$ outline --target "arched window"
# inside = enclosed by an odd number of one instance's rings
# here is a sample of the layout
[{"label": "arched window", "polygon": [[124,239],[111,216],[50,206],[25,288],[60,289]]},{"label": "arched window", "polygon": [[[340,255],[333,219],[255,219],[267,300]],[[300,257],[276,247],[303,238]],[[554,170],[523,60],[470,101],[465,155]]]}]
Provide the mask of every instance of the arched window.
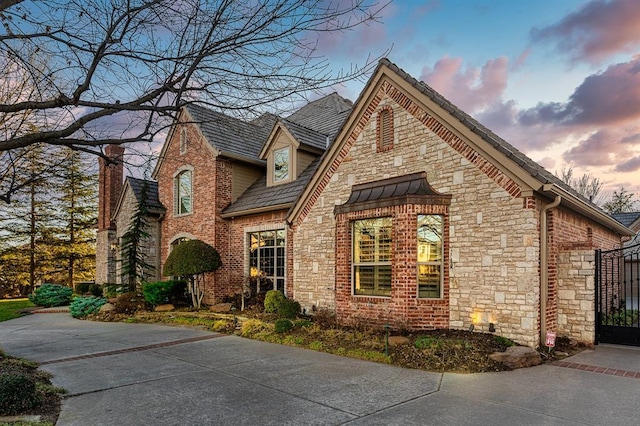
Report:
[{"label": "arched window", "polygon": [[192,172],[189,170],[184,170],[175,177],[174,184],[174,193],[175,197],[174,202],[174,211],[175,215],[182,215],[192,213]]}]

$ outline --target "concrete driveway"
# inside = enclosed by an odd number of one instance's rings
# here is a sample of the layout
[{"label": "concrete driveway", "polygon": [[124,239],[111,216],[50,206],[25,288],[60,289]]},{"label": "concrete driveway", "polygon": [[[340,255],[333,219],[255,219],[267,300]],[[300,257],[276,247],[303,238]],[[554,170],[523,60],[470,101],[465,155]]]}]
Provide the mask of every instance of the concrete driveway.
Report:
[{"label": "concrete driveway", "polygon": [[640,416],[640,349],[603,345],[573,357],[559,365],[546,365],[508,372],[465,375],[447,373],[443,374],[410,370],[192,329],[141,324],[103,323],[74,320],[66,313],[32,315],[0,323],[0,345],[6,353],[39,361],[44,369],[54,374],[53,383],[69,390],[57,425],[314,425],[428,425],[498,425],[507,424],[530,425],[636,425]]}]

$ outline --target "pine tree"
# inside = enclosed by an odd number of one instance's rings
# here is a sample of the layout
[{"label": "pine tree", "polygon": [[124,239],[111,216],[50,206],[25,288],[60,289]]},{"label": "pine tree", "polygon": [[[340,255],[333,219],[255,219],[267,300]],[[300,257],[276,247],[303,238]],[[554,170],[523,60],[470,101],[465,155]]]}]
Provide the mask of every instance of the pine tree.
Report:
[{"label": "pine tree", "polygon": [[129,286],[131,292],[141,285],[142,281],[156,268],[152,265],[147,263],[142,250],[144,243],[151,235],[148,231],[149,227],[147,220],[149,213],[147,203],[149,188],[146,180],[144,180],[141,187],[140,198],[132,215],[129,226],[123,235],[121,241],[121,271],[122,281]]},{"label": "pine tree", "polygon": [[58,210],[57,220],[58,224],[57,232],[58,244],[53,255],[66,273],[59,282],[63,282],[72,287],[75,281],[88,281],[93,278],[95,269],[95,250],[96,238],[95,225],[97,221],[97,205],[95,201],[97,196],[97,174],[93,164],[87,157],[76,151],[64,150],[65,157],[57,174],[58,194],[57,198]]}]

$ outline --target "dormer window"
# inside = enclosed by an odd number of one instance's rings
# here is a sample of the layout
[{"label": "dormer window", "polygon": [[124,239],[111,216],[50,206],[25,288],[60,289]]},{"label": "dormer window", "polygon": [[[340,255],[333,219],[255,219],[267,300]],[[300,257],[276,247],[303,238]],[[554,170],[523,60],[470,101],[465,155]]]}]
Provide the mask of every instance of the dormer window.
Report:
[{"label": "dormer window", "polygon": [[180,154],[185,154],[187,151],[188,146],[188,142],[187,129],[183,127],[180,132]]},{"label": "dormer window", "polygon": [[290,178],[290,150],[288,146],[284,148],[278,149],[273,152],[274,164],[273,179],[274,183],[288,181]]}]

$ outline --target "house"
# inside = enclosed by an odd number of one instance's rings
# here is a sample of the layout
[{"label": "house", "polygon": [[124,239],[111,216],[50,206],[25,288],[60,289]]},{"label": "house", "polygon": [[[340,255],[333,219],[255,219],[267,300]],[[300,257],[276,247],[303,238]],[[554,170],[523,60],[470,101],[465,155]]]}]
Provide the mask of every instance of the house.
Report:
[{"label": "house", "polygon": [[616,213],[612,214],[612,217],[625,226],[632,230],[635,234],[634,238],[624,244],[627,245],[631,245],[635,244],[640,243],[640,212],[624,212],[620,213]]},{"label": "house", "polygon": [[159,200],[157,182],[149,180],[128,177],[123,181],[123,167],[122,158],[125,151],[121,146],[110,145],[105,150],[105,155],[112,160],[108,163],[101,158],[100,163],[99,186],[99,206],[96,259],[96,283],[123,283],[122,274],[121,252],[123,236],[131,226],[132,217],[140,205],[144,205],[146,212],[146,223],[145,232],[149,235],[141,241],[140,248],[143,262],[147,265],[141,272],[146,281],[156,281],[162,278],[159,252],[160,236],[160,225],[166,210]]},{"label": "house", "polygon": [[218,248],[224,266],[207,277],[207,300],[210,304],[238,291],[253,276],[261,290],[275,288],[296,299],[309,314],[322,308],[334,311],[340,321],[408,329],[473,328],[480,331],[494,330],[520,343],[536,347],[550,330],[589,343],[595,341],[593,271],[594,248],[612,248],[632,232],[426,85],[383,58],[355,104],[334,93],[310,103],[286,118],[266,114],[249,123],[194,105],[184,107],[167,138],[152,177],[158,182],[158,202],[168,209],[160,221],[160,261],[165,260],[172,246],[186,239],[198,238]]}]

